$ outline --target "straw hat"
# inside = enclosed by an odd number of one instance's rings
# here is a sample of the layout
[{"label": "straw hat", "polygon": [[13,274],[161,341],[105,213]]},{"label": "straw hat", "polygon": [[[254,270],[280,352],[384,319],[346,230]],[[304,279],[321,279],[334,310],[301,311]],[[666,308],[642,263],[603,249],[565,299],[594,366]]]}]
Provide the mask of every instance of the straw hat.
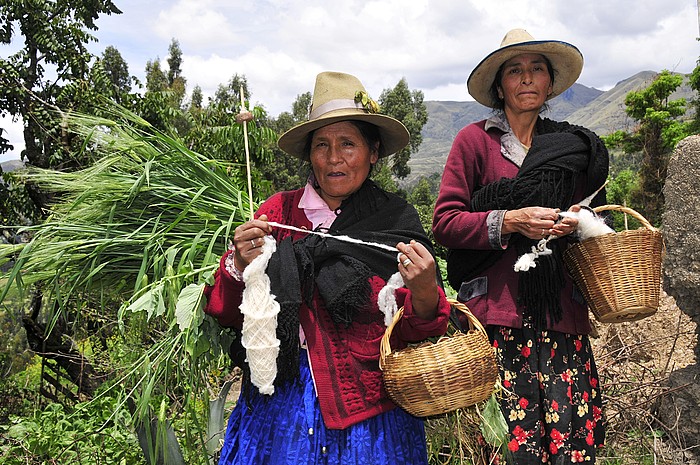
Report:
[{"label": "straw hat", "polygon": [[339,121],[356,120],[368,122],[378,126],[381,137],[381,143],[384,148],[384,155],[394,154],[404,148],[409,143],[409,133],[401,122],[389,116],[378,114],[379,106],[369,98],[363,85],[356,77],[348,74],[336,72],[323,72],[317,75],[308,121],[300,124],[285,132],[278,140],[278,146],[287,153],[298,158],[305,158],[308,154],[304,153],[307,137],[310,132],[322,127]]},{"label": "straw hat", "polygon": [[511,58],[524,53],[534,53],[543,55],[551,62],[555,77],[553,87],[553,92],[547,97],[550,99],[562,93],[575,83],[581,73],[583,65],[583,57],[578,48],[566,42],[553,40],[535,40],[525,29],[513,29],[506,34],[501,43],[500,48],[491,53],[479,63],[469,76],[467,82],[467,90],[475,100],[484,105],[490,107],[495,107],[490,90],[500,66]]}]

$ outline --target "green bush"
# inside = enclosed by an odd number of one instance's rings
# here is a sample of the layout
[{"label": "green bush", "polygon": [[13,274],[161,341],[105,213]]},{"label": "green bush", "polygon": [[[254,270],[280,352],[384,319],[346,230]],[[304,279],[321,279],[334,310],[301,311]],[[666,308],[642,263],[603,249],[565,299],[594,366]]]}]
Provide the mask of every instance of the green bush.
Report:
[{"label": "green bush", "polygon": [[118,399],[110,397],[101,397],[93,401],[77,404],[72,411],[59,404],[50,404],[28,417],[11,417],[9,424],[0,426],[0,462],[6,465],[47,464],[79,464],[83,465],[112,464],[137,465],[146,463],[133,430],[129,414],[119,407]]}]

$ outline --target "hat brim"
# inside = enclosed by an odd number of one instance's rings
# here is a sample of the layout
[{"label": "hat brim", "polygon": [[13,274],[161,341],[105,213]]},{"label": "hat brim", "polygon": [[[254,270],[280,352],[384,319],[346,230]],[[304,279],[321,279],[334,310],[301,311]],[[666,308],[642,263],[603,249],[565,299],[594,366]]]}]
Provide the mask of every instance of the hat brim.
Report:
[{"label": "hat brim", "polygon": [[503,63],[516,56],[525,53],[534,53],[543,55],[550,61],[555,72],[555,77],[552,92],[546,99],[554,98],[565,91],[574,84],[580,75],[583,67],[583,57],[578,48],[566,42],[546,40],[548,41],[533,41],[523,42],[503,47],[491,53],[478,64],[469,76],[467,82],[467,88],[470,95],[478,102],[488,107],[495,108],[495,103],[490,91],[498,70]]},{"label": "hat brim", "polygon": [[349,113],[346,109],[333,112],[329,112],[320,118],[302,123],[286,131],[278,140],[278,147],[288,154],[301,159],[306,159],[308,155],[305,150],[308,134],[315,130],[333,123],[352,120],[363,121],[376,125],[379,129],[384,150],[384,157],[398,152],[408,145],[410,136],[404,125],[396,119],[385,115],[353,112]]}]

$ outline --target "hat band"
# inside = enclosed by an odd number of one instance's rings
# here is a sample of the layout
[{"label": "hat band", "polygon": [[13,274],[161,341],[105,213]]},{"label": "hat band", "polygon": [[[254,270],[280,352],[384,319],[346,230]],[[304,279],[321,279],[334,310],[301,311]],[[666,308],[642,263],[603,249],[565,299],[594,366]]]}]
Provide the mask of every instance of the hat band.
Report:
[{"label": "hat band", "polygon": [[336,99],[327,102],[317,107],[313,108],[309,115],[309,120],[313,120],[318,118],[324,114],[335,110],[344,109],[359,109],[364,111],[364,108],[361,103],[351,99]]}]

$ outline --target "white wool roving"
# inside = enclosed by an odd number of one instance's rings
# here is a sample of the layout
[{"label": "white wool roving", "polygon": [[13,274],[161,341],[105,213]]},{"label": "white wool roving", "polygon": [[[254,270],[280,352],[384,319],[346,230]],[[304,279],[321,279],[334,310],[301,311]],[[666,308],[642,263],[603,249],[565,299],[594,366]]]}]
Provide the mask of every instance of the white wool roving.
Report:
[{"label": "white wool roving", "polygon": [[270,236],[265,236],[262,248],[262,254],[255,258],[243,271],[243,279],[245,283],[245,287],[240,308],[243,318],[241,343],[246,350],[246,357],[250,370],[252,384],[257,387],[262,394],[270,395],[274,393],[274,382],[277,372],[277,365],[276,361],[279,351],[280,341],[276,338],[277,316],[280,310],[279,304],[271,293],[269,277],[265,273],[270,257],[276,250],[276,241]]},{"label": "white wool roving", "polygon": [[378,295],[378,306],[385,316],[385,326],[389,326],[398,310],[398,307],[396,302],[395,293],[396,289],[404,286],[404,282],[401,275],[398,271],[391,276],[384,287],[380,291]]},{"label": "white wool roving", "polygon": [[523,271],[527,271],[531,268],[536,267],[536,258],[542,255],[550,255],[553,251],[547,247],[548,241],[555,235],[548,238],[544,238],[539,241],[537,245],[531,248],[531,252],[521,255],[516,262],[513,269],[517,272]]},{"label": "white wool roving", "polygon": [[559,214],[564,217],[572,217],[578,219],[578,225],[576,231],[579,238],[582,241],[586,239],[614,232],[614,230],[607,225],[603,219],[590,210],[583,207],[579,212],[563,212]]}]

